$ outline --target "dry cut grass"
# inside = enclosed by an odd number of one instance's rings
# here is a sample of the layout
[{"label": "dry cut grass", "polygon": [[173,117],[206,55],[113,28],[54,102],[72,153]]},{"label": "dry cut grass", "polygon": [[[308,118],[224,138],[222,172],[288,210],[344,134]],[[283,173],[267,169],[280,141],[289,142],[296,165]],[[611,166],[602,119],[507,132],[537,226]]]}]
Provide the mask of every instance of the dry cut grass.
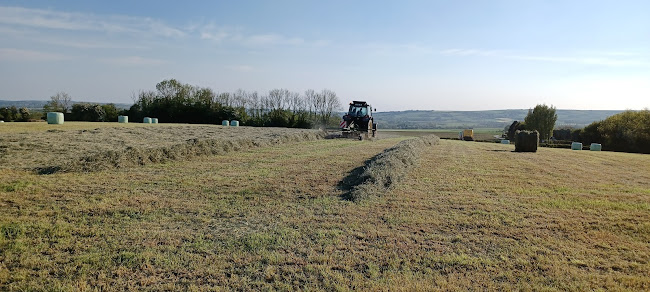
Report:
[{"label": "dry cut grass", "polygon": [[85,173],[59,173],[44,176],[18,169],[0,169],[0,290],[18,291],[37,290],[81,291],[102,290],[196,291],[213,290],[404,290],[490,290],[559,291],[622,290],[647,291],[650,285],[650,155],[540,148],[537,153],[514,153],[512,145],[442,140],[438,146],[423,148],[417,164],[385,195],[356,203],[342,199],[341,181],[368,160],[402,140],[397,138],[372,141],[334,140],[311,141],[231,152],[218,156]]},{"label": "dry cut grass", "polygon": [[[423,154],[417,168],[383,201],[372,208],[379,220],[374,221],[387,233],[397,230],[406,236],[390,250],[399,253],[398,259],[412,263],[409,270],[394,270],[385,274],[420,275],[418,282],[434,283],[438,286],[458,289],[505,290],[546,290],[579,291],[608,290],[648,291],[650,287],[650,155],[540,148],[537,153],[515,153],[513,145],[505,145],[442,140],[440,145]],[[391,261],[378,260],[379,267],[391,267]]]},{"label": "dry cut grass", "polygon": [[[35,169],[42,173],[51,173],[59,171],[95,171],[103,169],[116,168],[157,163],[171,160],[188,159],[195,156],[221,154],[231,151],[278,144],[293,141],[313,140],[325,136],[322,132],[314,130],[278,128],[228,127],[210,125],[157,125],[77,122],[60,125],[49,125],[41,123],[23,123],[22,128],[29,129],[24,132],[8,132],[0,136],[0,168],[12,168]],[[61,130],[58,126],[67,126]],[[91,124],[94,129],[87,129]],[[105,124],[99,127],[93,126]]]},{"label": "dry cut grass", "polygon": [[437,145],[440,139],[434,135],[426,136],[405,140],[392,147],[387,149],[369,161],[363,171],[357,179],[357,185],[353,187],[349,194],[349,198],[354,201],[358,201],[382,195],[401,180],[417,162],[422,152],[433,145]]},{"label": "dry cut grass", "polygon": [[[134,122],[123,124],[125,123],[109,122],[71,122],[67,121],[62,124],[49,124],[45,121],[39,121],[37,122],[8,122],[0,124],[0,134],[19,133],[37,133],[49,131],[85,130],[93,130],[99,128],[128,128],[151,127],[153,124],[133,123]],[[175,124],[165,123],[164,126],[185,126],[188,124]]]},{"label": "dry cut grass", "polygon": [[337,139],[286,144],[282,147],[258,148],[196,159],[86,173],[59,173],[44,176],[16,169],[0,169],[0,290],[60,290],[65,291],[112,290],[196,290],[343,289],[348,286],[349,269],[357,270],[347,259],[357,247],[347,242],[365,231],[361,226],[344,222],[357,213],[355,204],[341,199],[338,183],[348,172],[399,140],[385,139],[372,142]]}]

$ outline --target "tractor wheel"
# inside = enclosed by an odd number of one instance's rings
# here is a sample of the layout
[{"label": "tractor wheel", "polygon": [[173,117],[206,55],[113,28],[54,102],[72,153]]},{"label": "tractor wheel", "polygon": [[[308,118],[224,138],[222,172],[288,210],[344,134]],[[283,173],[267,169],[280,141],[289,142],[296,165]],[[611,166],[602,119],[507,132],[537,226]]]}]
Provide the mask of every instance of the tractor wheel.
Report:
[{"label": "tractor wheel", "polygon": [[377,127],[377,123],[372,123],[372,137],[375,137],[376,135]]}]

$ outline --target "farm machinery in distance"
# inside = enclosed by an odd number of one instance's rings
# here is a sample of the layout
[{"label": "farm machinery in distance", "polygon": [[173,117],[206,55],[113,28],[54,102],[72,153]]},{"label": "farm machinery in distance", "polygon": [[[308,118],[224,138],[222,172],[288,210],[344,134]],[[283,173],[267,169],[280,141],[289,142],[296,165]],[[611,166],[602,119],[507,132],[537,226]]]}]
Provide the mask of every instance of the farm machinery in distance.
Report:
[{"label": "farm machinery in distance", "polygon": [[341,136],[345,138],[356,138],[360,140],[367,139],[376,135],[377,125],[374,121],[372,114],[373,109],[371,105],[364,101],[354,101],[350,103],[348,112],[343,116],[343,120],[340,125],[342,130]]}]

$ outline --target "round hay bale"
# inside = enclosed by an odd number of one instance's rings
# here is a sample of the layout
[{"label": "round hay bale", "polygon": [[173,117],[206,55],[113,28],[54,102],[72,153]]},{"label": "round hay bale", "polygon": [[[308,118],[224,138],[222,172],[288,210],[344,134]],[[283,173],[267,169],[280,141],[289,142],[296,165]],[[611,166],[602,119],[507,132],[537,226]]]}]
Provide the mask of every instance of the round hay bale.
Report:
[{"label": "round hay bale", "polygon": [[128,123],[128,116],[118,116],[118,123]]},{"label": "round hay bale", "polygon": [[539,145],[539,131],[515,131],[515,152],[536,152]]},{"label": "round hay bale", "polygon": [[64,117],[63,113],[59,112],[48,112],[47,115],[47,120],[48,124],[63,124],[64,122]]},{"label": "round hay bale", "polygon": [[146,117],[143,119],[143,123],[149,124],[152,123],[152,118],[148,117]]},{"label": "round hay bale", "polygon": [[239,126],[239,121],[235,120],[234,120],[230,122],[230,126],[237,127]]},{"label": "round hay bale", "polygon": [[501,140],[501,144],[510,144],[510,140],[504,139],[505,140]]},{"label": "round hay bale", "polygon": [[158,118],[152,118],[152,123],[154,124],[158,124]]},{"label": "round hay bale", "polygon": [[598,143],[592,143],[590,146],[590,151],[601,151],[602,149],[602,145]]},{"label": "round hay bale", "polygon": [[229,121],[227,120],[223,120],[222,122],[222,126],[229,126]]},{"label": "round hay bale", "polygon": [[571,147],[572,150],[582,150],[582,143],[578,142],[572,142]]},{"label": "round hay bale", "polygon": [[0,123],[4,123],[4,121],[2,120],[0,120]]}]

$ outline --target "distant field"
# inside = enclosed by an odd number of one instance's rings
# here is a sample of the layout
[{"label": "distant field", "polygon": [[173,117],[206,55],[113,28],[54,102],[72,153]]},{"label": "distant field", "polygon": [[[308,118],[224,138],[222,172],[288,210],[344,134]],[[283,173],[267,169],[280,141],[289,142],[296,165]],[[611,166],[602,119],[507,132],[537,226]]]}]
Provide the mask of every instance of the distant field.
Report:
[{"label": "distant field", "polygon": [[[415,130],[407,129],[382,129],[380,130],[382,133],[406,136],[422,136],[432,134],[434,134],[444,139],[457,139],[459,136],[459,132],[464,129],[413,129]],[[478,128],[474,129],[474,133],[475,139],[480,140],[486,140],[495,139],[494,136],[496,135],[500,136],[504,133],[502,128]]]},{"label": "distant field", "polygon": [[650,155],[540,148],[539,153],[514,153],[512,145],[445,140],[422,151],[420,160],[407,177],[384,196],[354,203],[343,199],[342,180],[369,159],[406,138],[397,136],[373,141],[335,139],[290,143],[277,147],[264,147],[190,159],[85,173],[80,172],[45,175],[13,168],[0,169],[0,290],[47,290],[70,291],[99,290],[458,290],[650,290]]},{"label": "distant field", "polygon": [[[442,111],[420,110],[401,111],[391,112],[378,112],[373,114],[380,127],[387,128],[498,128],[502,129],[511,124],[514,120],[523,121],[528,112],[528,109],[511,109],[506,110],[466,111]],[[569,126],[581,128],[595,121],[599,121],[613,115],[622,112],[614,110],[571,110],[557,109],[558,120],[555,125],[562,126]]]}]

